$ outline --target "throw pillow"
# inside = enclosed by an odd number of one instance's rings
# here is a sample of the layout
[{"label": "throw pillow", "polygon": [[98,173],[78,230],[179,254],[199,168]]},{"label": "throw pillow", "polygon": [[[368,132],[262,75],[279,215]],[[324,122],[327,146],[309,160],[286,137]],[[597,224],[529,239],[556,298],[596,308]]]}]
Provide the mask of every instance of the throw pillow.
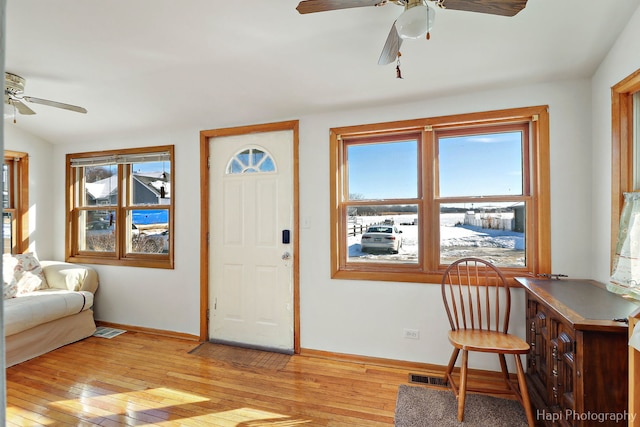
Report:
[{"label": "throw pillow", "polygon": [[17,281],[14,274],[14,269],[17,262],[10,254],[4,254],[3,257],[3,299],[7,299],[14,298],[17,294],[18,289],[17,286]]},{"label": "throw pillow", "polygon": [[49,287],[47,283],[41,266],[34,252],[21,254],[13,255],[17,262],[13,272],[17,281],[18,295],[42,289],[46,289]]}]

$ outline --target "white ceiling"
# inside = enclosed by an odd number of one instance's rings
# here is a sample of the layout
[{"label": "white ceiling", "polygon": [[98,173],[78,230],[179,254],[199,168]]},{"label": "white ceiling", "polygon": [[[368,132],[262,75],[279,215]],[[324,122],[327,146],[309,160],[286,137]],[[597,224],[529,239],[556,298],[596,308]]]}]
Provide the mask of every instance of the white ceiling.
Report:
[{"label": "white ceiling", "polygon": [[6,119],[5,126],[15,126],[55,143],[91,141],[123,135],[191,128],[198,130],[292,119],[314,113],[377,105],[386,105],[468,91],[591,76],[639,4],[640,0],[530,0],[524,10],[513,18],[438,9],[430,40],[405,41],[402,48],[402,80],[395,79],[395,65],[381,66],[376,64],[389,30],[402,8],[393,4],[378,8],[363,8],[299,15],[295,9],[299,0],[7,0],[6,70],[27,78],[25,94],[86,107],[89,113],[85,115],[31,103],[35,116],[18,116],[17,125]]}]

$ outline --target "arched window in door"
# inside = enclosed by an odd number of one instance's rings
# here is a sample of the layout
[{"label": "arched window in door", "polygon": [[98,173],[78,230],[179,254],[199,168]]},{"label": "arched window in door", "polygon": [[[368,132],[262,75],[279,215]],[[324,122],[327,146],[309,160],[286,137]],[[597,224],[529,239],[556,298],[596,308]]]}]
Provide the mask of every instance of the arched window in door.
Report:
[{"label": "arched window in door", "polygon": [[261,147],[255,146],[244,148],[236,153],[228,162],[225,174],[261,173],[272,173],[276,171],[276,164],[271,154]]}]

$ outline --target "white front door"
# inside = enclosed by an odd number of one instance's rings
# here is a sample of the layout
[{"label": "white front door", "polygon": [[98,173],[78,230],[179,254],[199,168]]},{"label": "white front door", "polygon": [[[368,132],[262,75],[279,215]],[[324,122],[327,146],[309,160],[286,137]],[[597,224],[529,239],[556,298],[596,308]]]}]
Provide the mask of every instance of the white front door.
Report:
[{"label": "white front door", "polygon": [[293,251],[293,131],[286,130],[210,138],[210,213],[209,340],[239,344],[288,352],[294,349]]}]

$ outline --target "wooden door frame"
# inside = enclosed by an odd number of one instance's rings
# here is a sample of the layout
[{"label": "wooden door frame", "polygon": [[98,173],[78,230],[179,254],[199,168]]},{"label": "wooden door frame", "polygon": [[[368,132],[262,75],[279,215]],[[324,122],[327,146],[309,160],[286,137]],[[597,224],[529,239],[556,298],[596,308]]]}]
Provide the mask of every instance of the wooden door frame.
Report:
[{"label": "wooden door frame", "polygon": [[293,260],[293,322],[294,354],[300,354],[300,338],[299,264],[299,153],[299,120],[279,122],[208,130],[200,131],[200,171],[201,193],[200,286],[200,341],[208,341],[209,333],[209,258],[210,254],[209,243],[210,224],[209,220],[210,210],[210,145],[209,140],[210,138],[289,130],[293,132],[292,150],[293,184],[293,231],[292,242],[294,255]]}]

